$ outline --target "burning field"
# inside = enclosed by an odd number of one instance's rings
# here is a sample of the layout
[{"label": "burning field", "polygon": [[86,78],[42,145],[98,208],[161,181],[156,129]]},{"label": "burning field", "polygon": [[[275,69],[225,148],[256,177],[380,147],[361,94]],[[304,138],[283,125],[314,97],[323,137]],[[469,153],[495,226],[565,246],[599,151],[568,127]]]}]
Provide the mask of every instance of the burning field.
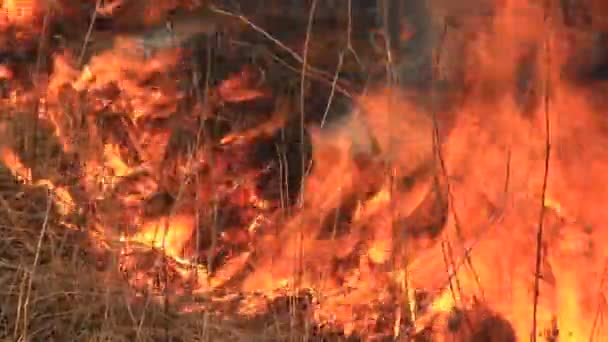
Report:
[{"label": "burning field", "polygon": [[608,330],[605,326],[608,228],[608,185],[602,181],[608,171],[607,56],[600,3],[577,1],[490,0],[448,1],[284,1],[216,2],[176,0],[148,1],[0,0],[0,341],[345,341],[608,341]]}]

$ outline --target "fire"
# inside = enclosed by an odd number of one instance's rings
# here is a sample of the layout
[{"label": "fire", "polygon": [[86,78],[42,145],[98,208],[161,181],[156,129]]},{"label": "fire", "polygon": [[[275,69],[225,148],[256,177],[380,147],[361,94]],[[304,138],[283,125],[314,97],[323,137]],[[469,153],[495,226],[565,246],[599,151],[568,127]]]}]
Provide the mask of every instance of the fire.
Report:
[{"label": "fire", "polygon": [[123,177],[131,173],[132,169],[126,164],[124,162],[120,156],[119,146],[112,144],[108,144],[104,146],[104,154],[106,157],[106,164],[114,173],[115,177]]},{"label": "fire", "polygon": [[37,1],[33,0],[9,0],[3,2],[2,6],[0,7],[2,11],[2,15],[4,16],[3,20],[19,25],[31,25],[32,21],[41,9],[40,5]]},{"label": "fire", "polygon": [[183,258],[185,244],[191,237],[195,228],[195,221],[193,216],[185,215],[179,215],[174,217],[167,217],[155,221],[147,222],[140,228],[141,230],[132,237],[128,239],[134,241],[146,244],[153,247],[163,249],[167,255],[172,257]]},{"label": "fire", "polygon": [[[175,32],[195,43],[148,50],[145,33],[119,35],[80,54],[65,47],[52,52],[52,69],[44,92],[24,87],[21,101],[2,101],[8,119],[0,128],[10,138],[0,144],[0,160],[20,182],[47,187],[64,221],[87,215],[90,239],[103,242],[104,249],[119,256],[130,286],[159,291],[158,273],[171,273],[171,284],[164,285],[182,312],[205,311],[194,299],[224,293],[248,295],[263,294],[265,306],[246,299],[233,311],[249,316],[268,309],[273,299],[303,290],[312,296],[305,311],[319,325],[335,326],[347,335],[362,334],[370,338],[381,334],[441,341],[487,339],[504,341],[535,339],[603,340],[604,283],[608,253],[604,251],[608,186],[602,180],[608,168],[608,131],[600,93],[605,84],[582,84],[561,75],[577,67],[576,44],[564,41],[573,34],[558,21],[557,9],[540,7],[523,0],[509,0],[494,4],[492,17],[462,26],[474,33],[444,31],[448,56],[436,53],[433,88],[428,92],[375,82],[365,91],[348,98],[350,109],[322,124],[307,117],[299,96],[312,103],[309,87],[296,96],[282,94],[276,54],[263,61],[241,58],[243,41],[229,40],[225,45],[226,71],[200,70],[203,64],[215,62],[192,46],[210,44],[210,36],[198,37],[198,32]],[[0,30],[7,23],[39,27],[32,18],[41,14],[38,2],[4,1]],[[16,130],[29,120],[19,107],[25,103],[37,109],[35,140]],[[145,7],[144,26],[158,22],[177,1],[152,9]],[[121,16],[138,6],[100,10],[99,15],[115,18],[117,27],[129,26]],[[17,66],[0,64],[0,84],[23,77]],[[455,10],[436,0],[433,15]],[[459,47],[460,35],[475,38]],[[415,42],[417,32],[414,28],[406,40]],[[453,60],[458,60],[464,70],[454,70]]]},{"label": "fire", "polygon": [[2,162],[9,167],[15,177],[25,182],[32,182],[31,170],[23,165],[19,157],[10,149],[6,147],[3,147],[1,152]]}]

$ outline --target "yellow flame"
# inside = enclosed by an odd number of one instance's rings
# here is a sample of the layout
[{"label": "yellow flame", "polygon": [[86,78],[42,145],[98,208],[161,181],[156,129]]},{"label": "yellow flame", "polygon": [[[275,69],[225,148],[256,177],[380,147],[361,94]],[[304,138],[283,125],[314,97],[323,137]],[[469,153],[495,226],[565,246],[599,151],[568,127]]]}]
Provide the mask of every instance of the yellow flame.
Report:
[{"label": "yellow flame", "polygon": [[113,170],[115,176],[122,177],[128,175],[132,170],[122,159],[120,156],[119,146],[115,144],[106,144],[104,147],[104,156],[106,160],[106,166],[112,170]]},{"label": "yellow flame", "polygon": [[195,219],[193,215],[182,214],[178,214],[172,217],[163,217],[157,220],[146,222],[138,233],[126,240],[129,241],[138,242],[156,248],[163,249],[168,256],[179,258],[183,257],[185,246],[192,236],[195,225]]},{"label": "yellow flame", "polygon": [[7,147],[2,147],[0,150],[2,161],[9,169],[15,178],[27,183],[32,184],[32,176],[31,169],[23,165],[18,155],[11,149]]}]

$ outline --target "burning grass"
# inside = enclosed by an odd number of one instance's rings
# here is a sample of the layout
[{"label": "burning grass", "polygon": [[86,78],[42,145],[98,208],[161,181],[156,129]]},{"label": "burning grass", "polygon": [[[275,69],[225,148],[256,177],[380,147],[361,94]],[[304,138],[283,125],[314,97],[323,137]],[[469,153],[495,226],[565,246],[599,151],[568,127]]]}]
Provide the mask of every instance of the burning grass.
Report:
[{"label": "burning grass", "polygon": [[169,307],[164,307],[146,295],[138,294],[124,281],[124,274],[114,267],[116,261],[113,255],[98,253],[100,247],[92,245],[90,234],[72,225],[66,224],[53,203],[53,198],[45,186],[26,185],[15,180],[6,169],[2,169],[1,216],[3,240],[0,258],[2,294],[1,331],[3,340],[58,341],[125,341],[140,340],[144,341],[169,340],[178,341],[223,340],[261,341],[283,339],[298,331],[288,310],[287,304],[276,304],[277,308],[265,317],[248,317],[240,318],[235,315],[224,315],[221,311],[227,311],[238,299],[228,298],[207,304],[208,310],[194,314],[177,313]]},{"label": "burning grass", "polygon": [[[4,237],[0,250],[1,332],[6,340],[178,340],[375,340],[391,338],[426,341],[511,341],[524,339],[534,331],[534,340],[603,339],[605,215],[602,209],[608,190],[601,179],[608,166],[604,144],[607,138],[600,83],[581,84],[576,75],[587,72],[574,52],[584,44],[564,27],[545,19],[558,14],[522,0],[491,6],[493,15],[446,30],[445,22],[432,19],[428,45],[417,51],[437,50],[432,81],[418,79],[413,86],[387,84],[385,71],[408,73],[404,80],[419,78],[409,73],[428,64],[407,65],[407,49],[403,47],[403,64],[394,65],[369,25],[374,21],[349,1],[343,5],[346,15],[318,16],[312,25],[300,14],[302,30],[285,31],[285,21],[271,15],[239,15],[223,10],[200,12],[191,3],[167,1],[153,8],[136,1],[127,6],[96,6],[100,22],[113,28],[109,34],[71,17],[80,11],[59,1],[44,10],[36,0],[23,12],[8,1],[1,28],[5,43],[0,68],[0,226]],[[412,33],[386,31],[387,38],[407,39]],[[136,6],[143,6],[141,19],[127,20]],[[172,31],[159,24],[166,17],[174,23]],[[437,1],[434,16],[447,10]],[[361,73],[372,79],[363,88]]]}]

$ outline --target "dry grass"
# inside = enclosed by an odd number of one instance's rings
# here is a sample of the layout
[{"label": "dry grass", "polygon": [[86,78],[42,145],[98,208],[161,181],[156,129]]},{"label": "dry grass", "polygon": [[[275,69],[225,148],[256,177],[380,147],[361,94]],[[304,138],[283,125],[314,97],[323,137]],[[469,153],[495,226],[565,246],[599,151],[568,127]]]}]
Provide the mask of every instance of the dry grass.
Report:
[{"label": "dry grass", "polygon": [[289,296],[270,306],[269,313],[259,316],[240,317],[235,314],[227,314],[238,299],[218,304],[204,305],[204,298],[199,298],[199,307],[207,309],[188,314],[174,312],[171,306],[160,305],[153,294],[137,294],[127,283],[114,263],[117,255],[97,253],[87,232],[66,226],[53,203],[49,208],[50,194],[45,186],[33,186],[18,182],[3,166],[0,170],[0,228],[2,236],[0,251],[0,281],[1,295],[0,338],[4,341],[239,341],[334,340],[311,335],[313,324],[305,317],[298,318],[291,313]]}]

